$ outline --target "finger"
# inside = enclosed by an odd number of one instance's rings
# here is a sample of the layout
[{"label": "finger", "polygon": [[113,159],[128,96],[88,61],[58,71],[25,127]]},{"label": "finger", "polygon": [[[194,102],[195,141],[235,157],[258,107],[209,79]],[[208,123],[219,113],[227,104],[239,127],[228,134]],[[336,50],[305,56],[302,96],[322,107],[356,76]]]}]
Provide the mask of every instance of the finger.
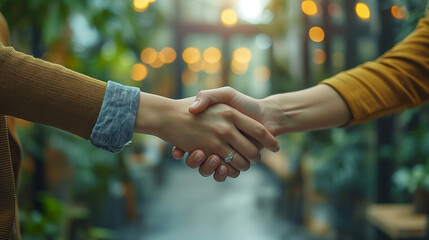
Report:
[{"label": "finger", "polygon": [[222,164],[227,167],[227,176],[231,178],[236,178],[240,175],[240,171],[235,168],[230,164],[225,162],[222,159],[221,164]]},{"label": "finger", "polygon": [[196,150],[190,154],[189,155],[186,160],[186,165],[193,169],[198,167],[202,164],[206,157],[204,151],[200,150]]},{"label": "finger", "polygon": [[247,116],[243,114],[234,114],[234,123],[236,127],[242,131],[247,135],[252,138],[258,141],[261,145],[270,150],[277,153],[280,149],[278,143],[276,139],[262,124]]},{"label": "finger", "polygon": [[247,171],[250,167],[250,162],[243,157],[239,152],[235,152],[235,153],[232,159],[229,164],[236,169],[242,171]]},{"label": "finger", "polygon": [[237,157],[231,162],[233,166],[237,169],[242,171],[246,171],[250,166],[249,161],[255,163],[260,162],[261,156],[257,147],[252,142],[252,141],[247,138],[240,132],[236,129],[233,129],[227,138],[231,146],[239,153]]},{"label": "finger", "polygon": [[235,94],[234,95],[235,90],[229,87],[224,87],[216,89],[200,91],[196,97],[196,99],[194,103],[190,106],[189,111],[190,113],[194,114],[199,113],[205,111],[208,107],[209,106],[213,104],[220,103],[231,104],[231,100],[233,99]]},{"label": "finger", "polygon": [[174,146],[172,150],[172,154],[173,158],[178,159],[180,159],[184,157],[185,153],[184,151],[180,149],[175,146]]},{"label": "finger", "polygon": [[212,155],[200,166],[199,171],[201,175],[207,177],[213,174],[213,173],[219,165],[221,161],[221,160],[219,156],[214,154],[215,155]]},{"label": "finger", "polygon": [[228,169],[225,165],[220,165],[213,176],[214,178],[217,182],[221,182],[225,181],[226,177],[227,177]]}]

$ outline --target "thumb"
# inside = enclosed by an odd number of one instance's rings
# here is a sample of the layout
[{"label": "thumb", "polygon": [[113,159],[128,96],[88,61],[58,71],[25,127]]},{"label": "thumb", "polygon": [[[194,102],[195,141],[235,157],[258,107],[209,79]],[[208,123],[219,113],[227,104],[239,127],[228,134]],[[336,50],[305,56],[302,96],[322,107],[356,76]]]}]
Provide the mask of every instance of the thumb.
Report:
[{"label": "thumb", "polygon": [[218,103],[223,103],[229,105],[231,105],[231,100],[233,99],[235,90],[229,87],[224,87],[216,89],[200,91],[196,97],[195,101],[189,108],[189,112],[193,114],[196,114],[204,111],[211,105]]}]

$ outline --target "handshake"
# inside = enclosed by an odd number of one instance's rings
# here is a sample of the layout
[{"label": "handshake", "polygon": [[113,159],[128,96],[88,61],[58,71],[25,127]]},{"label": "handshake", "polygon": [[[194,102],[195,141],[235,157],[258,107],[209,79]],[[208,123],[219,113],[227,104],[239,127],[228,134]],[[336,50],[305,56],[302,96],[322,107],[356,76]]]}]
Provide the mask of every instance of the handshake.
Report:
[{"label": "handshake", "polygon": [[351,117],[348,107],[336,91],[327,85],[322,84],[312,88],[296,92],[275,95],[262,99],[255,99],[245,95],[229,87],[202,91],[195,97],[178,100],[174,100],[142,92],[140,94],[140,99],[135,126],[135,132],[154,135],[174,145],[172,153],[174,158],[178,159],[183,157],[186,152],[190,152],[185,163],[192,168],[199,168],[200,175],[209,176],[213,174],[215,180],[221,182],[228,177],[235,178],[239,176],[240,172],[248,170],[251,163],[258,163],[261,159],[260,149],[265,148],[276,153],[280,148],[275,137],[280,134],[291,132],[312,130],[340,126],[346,123]]}]

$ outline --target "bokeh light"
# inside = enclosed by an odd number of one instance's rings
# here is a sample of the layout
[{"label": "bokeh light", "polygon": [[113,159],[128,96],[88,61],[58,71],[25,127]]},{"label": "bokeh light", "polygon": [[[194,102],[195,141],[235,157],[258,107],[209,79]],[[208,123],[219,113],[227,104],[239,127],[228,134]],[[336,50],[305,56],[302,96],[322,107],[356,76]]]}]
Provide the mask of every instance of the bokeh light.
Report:
[{"label": "bokeh light", "polygon": [[157,60],[158,56],[158,54],[156,50],[152,48],[145,48],[141,53],[141,59],[143,63],[149,64],[149,65],[153,63]]},{"label": "bokeh light", "polygon": [[191,71],[196,72],[200,72],[204,69],[205,63],[201,58],[200,60],[194,63],[192,63],[188,64],[188,67]]},{"label": "bokeh light", "polygon": [[169,47],[165,47],[160,51],[159,56],[160,60],[165,63],[171,63],[175,61],[177,57],[177,53],[176,52],[173,48]]},{"label": "bokeh light", "polygon": [[208,74],[212,74],[216,73],[220,71],[222,67],[220,62],[217,62],[213,63],[205,63],[204,66],[204,71]]},{"label": "bokeh light", "polygon": [[367,20],[370,19],[370,10],[368,6],[364,3],[360,2],[358,3],[357,3],[355,8],[357,16],[361,19],[363,20]]},{"label": "bokeh light", "polygon": [[251,52],[248,48],[242,47],[237,49],[236,49],[233,54],[233,61],[243,64],[247,64],[251,61],[252,57],[252,53]]},{"label": "bokeh light", "polygon": [[222,54],[220,50],[214,47],[210,47],[206,49],[203,54],[204,60],[208,63],[212,63],[210,64],[216,63],[220,61],[222,57]]},{"label": "bokeh light", "polygon": [[197,73],[194,72],[189,69],[187,69],[182,72],[182,83],[186,86],[191,86],[197,83],[198,79],[198,77]]},{"label": "bokeh light", "polygon": [[164,62],[158,57],[155,62],[154,62],[149,65],[153,68],[161,68],[164,64]]},{"label": "bokeh light", "polygon": [[397,19],[407,19],[409,14],[408,15],[408,10],[404,7],[400,7],[396,5],[394,5],[393,7],[392,5],[391,12],[392,16]]},{"label": "bokeh light", "polygon": [[133,2],[133,6],[135,10],[135,11],[140,12],[142,12],[146,10],[149,6],[150,1],[148,0],[134,0]]},{"label": "bokeh light", "polygon": [[237,13],[232,9],[226,9],[222,11],[221,18],[222,23],[226,26],[231,27],[237,24],[238,20]]},{"label": "bokeh light", "polygon": [[232,72],[239,75],[242,74],[246,73],[248,69],[249,65],[246,63],[241,63],[234,60],[231,63],[231,68]]},{"label": "bokeh light", "polygon": [[317,64],[322,64],[326,62],[326,52],[324,50],[320,49],[315,49],[313,52],[313,62]]},{"label": "bokeh light", "polygon": [[312,27],[309,31],[309,36],[312,41],[317,42],[322,42],[324,40],[325,34],[323,29],[319,27]]},{"label": "bokeh light", "polygon": [[193,47],[189,47],[184,50],[182,56],[184,61],[189,64],[193,64],[198,62],[201,58],[201,53],[197,48]]},{"label": "bokeh light", "polygon": [[317,4],[312,0],[306,0],[302,2],[301,7],[301,8],[304,13],[304,14],[312,16],[317,14],[318,12]]},{"label": "bokeh light", "polygon": [[144,80],[147,76],[148,75],[148,71],[147,67],[143,64],[139,63],[133,65],[131,74],[131,78],[136,81],[140,81]]},{"label": "bokeh light", "polygon": [[257,80],[264,82],[269,80],[271,76],[271,72],[269,68],[265,66],[258,66],[254,71],[254,75]]}]

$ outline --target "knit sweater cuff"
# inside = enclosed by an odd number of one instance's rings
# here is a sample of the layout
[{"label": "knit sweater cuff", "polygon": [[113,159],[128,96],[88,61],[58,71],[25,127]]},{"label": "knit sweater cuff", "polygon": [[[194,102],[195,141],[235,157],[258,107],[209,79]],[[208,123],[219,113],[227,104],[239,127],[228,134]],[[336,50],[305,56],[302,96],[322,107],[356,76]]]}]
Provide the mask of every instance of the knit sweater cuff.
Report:
[{"label": "knit sweater cuff", "polygon": [[97,147],[113,153],[117,153],[123,150],[124,146],[130,143],[133,135],[136,116],[139,101],[140,91],[138,88],[124,86],[115,82],[109,81],[105,94],[101,109],[96,123],[91,134],[90,139],[92,144]]}]

